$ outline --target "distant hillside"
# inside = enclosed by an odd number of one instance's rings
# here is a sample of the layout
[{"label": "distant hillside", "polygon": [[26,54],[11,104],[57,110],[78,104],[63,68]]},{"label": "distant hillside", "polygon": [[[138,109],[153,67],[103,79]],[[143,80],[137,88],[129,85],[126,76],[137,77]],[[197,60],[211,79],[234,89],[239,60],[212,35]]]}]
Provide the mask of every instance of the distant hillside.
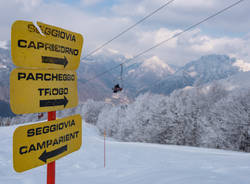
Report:
[{"label": "distant hillside", "polygon": [[12,112],[10,108],[10,107],[9,103],[4,101],[0,100],[0,117],[12,117],[16,115],[13,113]]}]

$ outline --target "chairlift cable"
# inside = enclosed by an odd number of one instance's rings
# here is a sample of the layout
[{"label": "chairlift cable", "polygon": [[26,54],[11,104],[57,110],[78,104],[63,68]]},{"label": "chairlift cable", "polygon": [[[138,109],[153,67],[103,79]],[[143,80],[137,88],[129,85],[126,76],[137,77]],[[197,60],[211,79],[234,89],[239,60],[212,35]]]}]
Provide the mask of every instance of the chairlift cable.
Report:
[{"label": "chairlift cable", "polygon": [[87,83],[107,73],[108,72],[117,68],[120,67],[121,64],[129,63],[130,62],[144,54],[152,50],[169,41],[175,38],[180,36],[186,32],[187,32],[201,24],[213,18],[226,11],[239,4],[243,2],[245,0],[240,0],[230,5],[215,13],[203,19],[197,23],[194,24],[188,27],[176,34],[171,37],[164,40],[149,48],[139,53],[128,60],[120,64],[113,67],[108,70],[101,73],[85,81],[84,83]]},{"label": "chairlift cable", "polygon": [[124,30],[115,36],[111,39],[101,45],[89,53],[84,57],[82,58],[83,60],[87,58],[95,53],[110,43],[124,34],[144,21],[155,14],[156,13],[167,6],[167,5],[171,4],[171,3],[176,0],[171,0],[167,2],[155,10],[150,13],[134,24]]}]

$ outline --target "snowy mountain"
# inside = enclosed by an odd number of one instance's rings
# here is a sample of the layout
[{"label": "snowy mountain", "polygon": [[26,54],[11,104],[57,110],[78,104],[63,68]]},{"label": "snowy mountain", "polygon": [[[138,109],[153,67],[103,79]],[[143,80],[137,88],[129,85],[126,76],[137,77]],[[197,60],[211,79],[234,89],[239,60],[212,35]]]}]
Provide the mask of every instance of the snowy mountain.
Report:
[{"label": "snowy mountain", "polygon": [[[250,178],[249,174],[250,170],[249,164],[250,160],[249,154],[237,152],[214,149],[209,149],[169,145],[162,145],[142,143],[133,143],[119,142],[108,138],[106,142],[106,166],[104,169],[103,156],[103,136],[99,135],[95,127],[83,122],[83,141],[81,149],[56,161],[56,183],[60,184],[77,183],[84,183],[99,184],[103,183],[116,184],[150,184],[154,183],[159,184],[231,184],[239,183],[244,184],[250,183]],[[0,127],[0,142],[1,146],[0,155],[0,183],[14,184],[19,183],[23,184],[30,183],[42,184],[46,183],[46,166],[42,166],[22,173],[16,173],[13,168],[12,164],[12,138],[14,130],[18,126],[11,126],[9,127]]]},{"label": "snowy mountain", "polygon": [[130,66],[126,72],[124,79],[126,84],[126,87],[130,95],[134,97],[137,93],[139,89],[147,87],[153,85],[156,81],[161,80],[168,77],[169,76],[173,75],[175,72],[175,70],[162,60],[156,56],[137,62],[133,67],[132,69]]},{"label": "snowy mountain", "polygon": [[156,93],[170,94],[173,90],[184,88],[187,86],[199,86],[217,80],[223,79],[234,75],[241,72],[240,66],[235,65],[236,61],[236,58],[231,58],[225,55],[207,55],[209,56],[204,56],[197,60],[189,62],[189,63],[179,69],[177,72],[156,84],[150,89],[144,89],[144,91],[150,90],[151,92]]},{"label": "snowy mountain", "polygon": [[[83,87],[80,86],[82,93],[85,93],[88,98],[92,98],[98,100],[108,99],[115,103],[117,96],[119,96],[119,101],[131,101],[134,96],[135,98],[136,91],[140,88],[150,86],[157,80],[161,80],[170,75],[174,74],[175,70],[173,69],[167,64],[162,60],[156,56],[143,60],[138,60],[131,62],[130,58],[122,55],[114,51],[105,50],[105,52],[99,53],[86,59],[82,61],[80,66],[78,70],[79,75],[79,80]],[[111,91],[115,84],[120,84],[124,88],[123,95],[115,95],[114,99]],[[121,78],[121,66],[118,65],[125,62],[129,62],[123,65],[123,70],[122,81]],[[97,78],[94,76],[101,74],[101,76]],[[115,68],[112,71],[107,71],[111,68]],[[88,80],[88,79],[94,79],[89,81]],[[88,81],[87,83],[84,82]]]},{"label": "snowy mountain", "polygon": [[9,75],[14,66],[11,61],[10,44],[9,42],[1,41],[0,44],[0,117],[3,117],[14,116],[10,108],[9,101]]},{"label": "snowy mountain", "polygon": [[132,77],[140,78],[144,78],[142,77],[147,75],[147,74],[152,76],[162,78],[165,76],[170,75],[175,73],[175,70],[173,69],[166,63],[162,60],[156,56],[153,56],[152,58],[146,59],[140,63],[140,67],[134,68],[135,69],[130,69],[128,72],[129,75],[132,75]]},{"label": "snowy mountain", "polygon": [[211,82],[212,81],[221,79],[226,78],[235,74],[239,72],[239,68],[235,66],[234,65],[234,64],[236,60],[235,58],[231,58],[225,55],[207,55],[209,56],[204,56],[199,59],[195,61],[193,61],[187,64],[178,71],[175,75],[186,75],[191,77],[194,81],[193,85],[198,86],[202,84]]},{"label": "snowy mountain", "polygon": [[[249,66],[241,60],[236,60],[227,56],[221,55],[214,55],[204,56],[197,60],[189,63],[184,66],[179,68],[175,66],[169,65],[163,59],[156,56],[144,59],[136,59],[131,62],[130,57],[125,56],[114,50],[107,49],[81,61],[77,71],[78,75],[79,102],[84,102],[88,99],[92,99],[96,100],[109,102],[114,104],[121,103],[128,103],[141,93],[148,91],[156,93],[170,94],[173,90],[184,88],[187,86],[199,86],[213,81],[222,79],[244,71],[247,71]],[[9,114],[10,108],[5,105],[9,103],[9,76],[10,72],[15,66],[12,64],[10,50],[10,46],[9,42],[0,42],[0,101],[5,101],[1,103],[1,116],[6,113]],[[118,83],[124,88],[124,89],[121,95],[113,95],[112,90],[113,86]],[[129,62],[123,66],[123,71],[122,82],[120,77],[121,69],[119,64],[129,61]],[[110,71],[107,71],[117,65],[118,67]],[[95,76],[101,74],[98,78]]]},{"label": "snowy mountain", "polygon": [[0,94],[0,100],[8,101],[9,97],[9,89],[8,91],[9,83],[9,74],[14,67],[11,60],[10,45],[4,45],[0,43],[0,89],[1,93]]}]

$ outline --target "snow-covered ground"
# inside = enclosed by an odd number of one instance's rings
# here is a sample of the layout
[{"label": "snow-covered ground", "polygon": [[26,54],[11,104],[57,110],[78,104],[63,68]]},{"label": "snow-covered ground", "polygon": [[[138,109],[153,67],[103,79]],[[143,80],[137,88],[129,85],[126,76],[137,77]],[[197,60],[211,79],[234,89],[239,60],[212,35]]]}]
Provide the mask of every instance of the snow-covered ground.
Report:
[{"label": "snow-covered ground", "polygon": [[[237,152],[209,149],[204,149],[188,147],[137,143],[127,143],[119,142],[109,139],[107,141],[107,165],[105,169],[103,165],[103,137],[99,136],[94,126],[83,123],[83,144],[81,149],[57,161],[56,162],[56,184],[76,184],[80,183],[85,184],[161,184],[250,184],[250,154]],[[15,127],[0,127],[0,184],[46,184],[46,166],[39,167],[22,173],[16,173],[12,166],[12,138]]]}]

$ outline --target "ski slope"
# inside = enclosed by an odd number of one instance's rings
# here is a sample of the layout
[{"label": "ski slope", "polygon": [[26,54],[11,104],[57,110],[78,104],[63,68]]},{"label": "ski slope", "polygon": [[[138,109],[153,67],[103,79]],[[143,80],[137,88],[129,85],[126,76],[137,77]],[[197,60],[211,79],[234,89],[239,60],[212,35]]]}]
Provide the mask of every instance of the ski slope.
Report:
[{"label": "ski slope", "polygon": [[[149,184],[250,184],[250,154],[237,152],[209,149],[203,149],[190,147],[161,145],[141,143],[128,143],[118,142],[109,138],[106,145],[107,153],[106,169],[104,168],[103,159],[103,137],[99,136],[96,127],[83,123],[83,144],[81,149],[57,161],[56,162],[56,184]],[[14,130],[17,126],[10,127],[0,127],[0,184],[46,184],[46,166],[39,167],[22,173],[16,173],[13,168],[12,163],[12,137]]]}]

